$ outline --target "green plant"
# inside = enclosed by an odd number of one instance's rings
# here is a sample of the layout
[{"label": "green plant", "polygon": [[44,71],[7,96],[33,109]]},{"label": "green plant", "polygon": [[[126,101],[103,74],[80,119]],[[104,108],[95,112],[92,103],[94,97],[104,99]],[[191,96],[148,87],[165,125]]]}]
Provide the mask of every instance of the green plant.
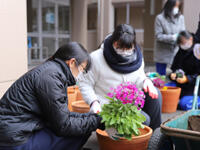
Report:
[{"label": "green plant", "polygon": [[108,96],[105,97],[110,100],[110,104],[104,104],[100,113],[100,115],[103,119],[102,120],[103,123],[105,123],[106,128],[115,128],[119,134],[120,136],[125,137],[125,138],[130,140],[131,139],[133,134],[137,136],[140,134],[139,129],[140,128],[144,128],[143,124],[142,124],[146,119],[141,113],[141,109],[144,105],[144,100],[145,96],[144,93],[136,88],[136,87],[137,86],[130,82],[125,82],[127,83],[121,84],[114,89],[113,88],[111,93],[108,93]]}]

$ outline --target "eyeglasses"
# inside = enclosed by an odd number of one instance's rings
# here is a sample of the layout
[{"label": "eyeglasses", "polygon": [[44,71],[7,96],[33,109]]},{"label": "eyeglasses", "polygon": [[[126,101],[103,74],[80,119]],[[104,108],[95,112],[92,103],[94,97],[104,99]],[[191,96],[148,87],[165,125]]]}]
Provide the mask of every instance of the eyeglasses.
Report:
[{"label": "eyeglasses", "polygon": [[[86,74],[87,72],[82,64],[78,65],[77,61],[76,60],[76,64],[79,72],[83,72],[81,73]],[[81,70],[80,68],[81,66]]]}]

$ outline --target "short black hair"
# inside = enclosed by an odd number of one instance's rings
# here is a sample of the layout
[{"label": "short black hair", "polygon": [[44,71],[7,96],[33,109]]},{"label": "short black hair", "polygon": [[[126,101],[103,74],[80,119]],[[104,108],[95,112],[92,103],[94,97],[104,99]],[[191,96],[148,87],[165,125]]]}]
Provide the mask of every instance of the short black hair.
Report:
[{"label": "short black hair", "polygon": [[130,25],[126,24],[120,24],[122,25],[118,25],[112,34],[111,39],[112,45],[114,42],[118,42],[118,44],[119,48],[125,49],[124,48],[128,49],[132,48],[133,44],[136,45],[136,36],[134,28]]},{"label": "short black hair", "polygon": [[183,36],[185,39],[191,39],[189,38],[193,37],[191,33],[187,31],[181,31],[178,36],[177,40],[177,44],[181,44]]},{"label": "short black hair", "polygon": [[79,43],[75,42],[70,42],[67,44],[63,45],[55,52],[51,58],[51,59],[55,59],[56,58],[60,59],[64,61],[71,60],[69,59],[74,58],[76,59],[77,65],[79,65],[85,61],[87,61],[87,65],[85,69],[86,72],[90,69],[91,65],[91,59],[89,54],[85,48]]},{"label": "short black hair", "polygon": [[[164,6],[163,9],[164,14],[165,18],[173,19],[172,18],[172,11],[174,7],[175,6],[177,1],[181,2],[179,1],[181,0],[167,0],[167,1]],[[179,12],[176,16],[175,14],[175,17],[179,17],[180,15],[180,9]]]}]

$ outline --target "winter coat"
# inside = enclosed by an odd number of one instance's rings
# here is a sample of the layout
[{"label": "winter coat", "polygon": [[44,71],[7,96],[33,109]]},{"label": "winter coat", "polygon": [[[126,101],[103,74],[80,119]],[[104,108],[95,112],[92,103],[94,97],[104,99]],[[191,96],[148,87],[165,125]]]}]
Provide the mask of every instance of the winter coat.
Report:
[{"label": "winter coat", "polygon": [[40,130],[45,127],[50,129],[58,136],[78,136],[86,134],[90,134],[93,130],[94,131],[99,127],[101,118],[98,115],[90,113],[82,114],[71,112],[69,112],[68,108],[67,87],[75,84],[75,80],[69,68],[65,62],[56,58],[55,60],[47,61],[44,63],[28,72],[18,79],[7,91],[3,96],[0,101],[0,146],[14,146],[19,145],[25,143],[30,136],[36,131]]},{"label": "winter coat", "polygon": [[[188,50],[182,50],[181,47],[174,58],[173,63],[171,67],[172,71],[174,72],[178,69],[182,69],[185,73],[188,79],[188,82],[184,84],[181,84],[177,83],[177,86],[180,87],[181,87],[181,97],[184,96],[188,95],[192,96],[193,95],[196,79],[197,76],[200,75],[200,60],[199,60],[194,56],[193,51],[193,46]],[[200,94],[200,89],[199,91],[199,96]]]},{"label": "winter coat", "polygon": [[104,56],[103,53],[104,48],[104,44],[102,44],[100,48],[97,50],[91,53],[92,62],[92,66],[90,72],[81,79],[79,80],[78,84],[80,88],[83,98],[89,105],[95,100],[99,100],[101,105],[105,104],[109,102],[109,100],[105,98],[105,97],[109,91],[110,93],[110,88],[115,87],[124,82],[126,82],[130,81],[136,84],[138,88],[142,88],[143,86],[143,81],[147,78],[144,71],[144,64],[143,59],[141,65],[137,70],[130,73],[120,73],[111,69],[111,68],[106,61]]},{"label": "winter coat", "polygon": [[160,63],[171,64],[176,53],[178,48],[176,48],[176,39],[174,38],[173,37],[174,34],[178,34],[180,31],[185,30],[185,26],[184,17],[185,16],[181,15],[177,18],[171,19],[173,20],[167,19],[166,19],[163,13],[162,13],[158,15],[155,20],[155,35],[154,60],[155,62]]}]

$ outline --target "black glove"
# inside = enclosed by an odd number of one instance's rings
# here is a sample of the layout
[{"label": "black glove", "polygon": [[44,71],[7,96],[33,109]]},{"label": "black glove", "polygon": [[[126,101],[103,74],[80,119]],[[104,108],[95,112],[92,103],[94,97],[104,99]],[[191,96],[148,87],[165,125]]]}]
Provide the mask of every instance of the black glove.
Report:
[{"label": "black glove", "polygon": [[105,124],[103,123],[101,123],[102,117],[97,114],[96,113],[98,120],[99,124],[97,128],[103,130],[105,130]]}]

